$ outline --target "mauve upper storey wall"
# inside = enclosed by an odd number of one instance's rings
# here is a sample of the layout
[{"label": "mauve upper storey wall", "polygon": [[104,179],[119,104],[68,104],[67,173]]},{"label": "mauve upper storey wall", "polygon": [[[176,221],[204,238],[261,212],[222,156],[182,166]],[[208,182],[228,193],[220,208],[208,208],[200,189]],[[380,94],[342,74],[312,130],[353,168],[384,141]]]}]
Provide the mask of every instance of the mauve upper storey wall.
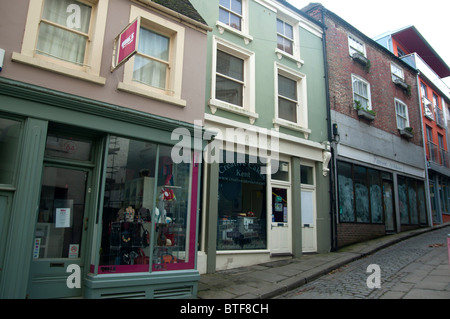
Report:
[{"label": "mauve upper storey wall", "polygon": [[205,31],[189,27],[175,19],[170,18],[155,11],[150,12],[185,28],[184,50],[182,80],[181,98],[186,101],[186,106],[182,107],[157,100],[118,90],[118,84],[123,81],[124,71],[124,66],[111,73],[111,65],[114,39],[130,21],[130,9],[132,5],[148,10],[136,3],[128,0],[109,0],[107,13],[107,17],[100,71],[100,76],[106,79],[106,83],[102,85],[86,81],[21,63],[12,61],[12,54],[21,52],[30,0],[0,1],[0,48],[5,50],[5,56],[3,68],[0,73],[0,77],[11,79],[95,100],[189,123],[194,123],[195,120],[203,120],[204,108],[207,36]]}]

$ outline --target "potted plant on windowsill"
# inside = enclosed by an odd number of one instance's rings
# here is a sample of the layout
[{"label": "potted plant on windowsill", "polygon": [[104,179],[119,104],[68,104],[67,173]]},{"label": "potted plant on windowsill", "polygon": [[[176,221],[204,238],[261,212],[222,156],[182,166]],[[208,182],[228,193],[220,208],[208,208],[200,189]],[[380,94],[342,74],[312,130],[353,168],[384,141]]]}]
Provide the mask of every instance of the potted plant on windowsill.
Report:
[{"label": "potted plant on windowsill", "polygon": [[408,139],[412,139],[414,135],[413,128],[411,127],[406,127],[402,129],[399,129],[400,135],[407,138]]},{"label": "potted plant on windowsill", "polygon": [[355,103],[355,107],[357,111],[358,116],[361,118],[363,118],[369,121],[373,121],[375,119],[376,113],[375,111],[368,109],[362,107],[360,101],[355,100],[354,103]]}]

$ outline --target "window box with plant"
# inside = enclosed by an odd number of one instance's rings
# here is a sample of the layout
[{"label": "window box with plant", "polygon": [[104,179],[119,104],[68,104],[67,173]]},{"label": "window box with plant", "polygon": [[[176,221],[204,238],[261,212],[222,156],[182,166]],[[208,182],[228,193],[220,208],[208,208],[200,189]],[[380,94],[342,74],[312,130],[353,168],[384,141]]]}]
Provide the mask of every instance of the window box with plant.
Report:
[{"label": "window box with plant", "polygon": [[354,104],[357,111],[358,117],[363,118],[369,121],[373,121],[375,119],[376,113],[375,111],[362,107],[361,102],[355,99]]},{"label": "window box with plant", "polygon": [[399,129],[400,135],[408,139],[412,139],[414,136],[413,128],[411,127],[406,127],[402,129]]}]

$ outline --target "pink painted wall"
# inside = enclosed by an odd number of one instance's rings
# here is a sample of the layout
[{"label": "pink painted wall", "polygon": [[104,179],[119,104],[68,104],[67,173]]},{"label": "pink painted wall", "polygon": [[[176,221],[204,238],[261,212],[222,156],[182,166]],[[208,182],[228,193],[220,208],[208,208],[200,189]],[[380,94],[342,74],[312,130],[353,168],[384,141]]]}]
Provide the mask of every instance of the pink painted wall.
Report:
[{"label": "pink painted wall", "polygon": [[3,69],[0,73],[0,77],[3,77],[85,97],[96,100],[190,123],[196,120],[203,120],[205,97],[206,52],[207,38],[206,34],[178,22],[174,18],[171,22],[177,23],[185,27],[185,45],[184,52],[182,88],[181,98],[187,101],[187,106],[183,108],[152,99],[116,90],[119,82],[123,82],[123,66],[112,73],[110,72],[114,39],[129,22],[130,5],[140,6],[128,0],[109,0],[107,20],[103,49],[100,76],[106,78],[106,85],[100,85],[12,61],[13,52],[21,53],[23,39],[28,8],[30,0],[0,1],[0,47],[6,51]]}]

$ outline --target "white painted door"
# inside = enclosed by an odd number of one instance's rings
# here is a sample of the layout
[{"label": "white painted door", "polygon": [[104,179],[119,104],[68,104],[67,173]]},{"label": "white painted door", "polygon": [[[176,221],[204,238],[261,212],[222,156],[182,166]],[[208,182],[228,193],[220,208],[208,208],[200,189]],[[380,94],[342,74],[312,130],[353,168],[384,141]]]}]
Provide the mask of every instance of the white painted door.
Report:
[{"label": "white painted door", "polygon": [[281,255],[288,255],[292,254],[292,234],[290,221],[291,217],[290,206],[290,188],[285,186],[274,186],[272,189],[271,211],[272,211],[271,217],[272,219],[270,225],[270,247],[272,256]]},{"label": "white painted door", "polygon": [[317,242],[316,219],[315,191],[316,190],[302,189],[301,194],[302,230],[302,252],[317,252]]}]

